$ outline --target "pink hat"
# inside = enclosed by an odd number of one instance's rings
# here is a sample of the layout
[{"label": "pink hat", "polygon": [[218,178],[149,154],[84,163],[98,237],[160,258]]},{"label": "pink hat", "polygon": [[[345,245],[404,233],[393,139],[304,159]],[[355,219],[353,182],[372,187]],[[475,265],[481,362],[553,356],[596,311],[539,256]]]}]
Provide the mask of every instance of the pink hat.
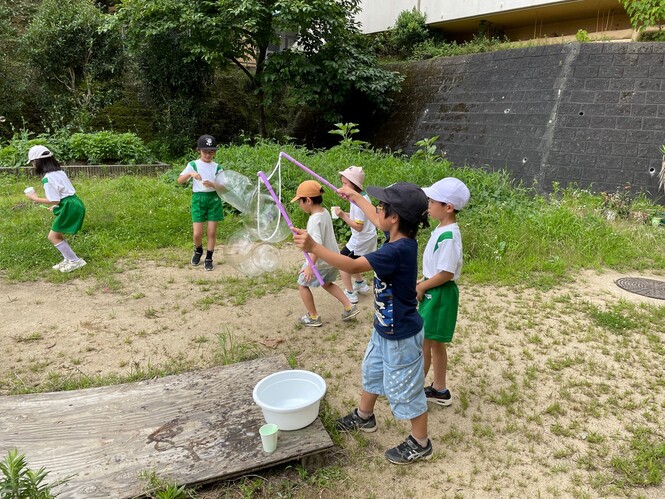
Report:
[{"label": "pink hat", "polygon": [[362,168],[363,167],[351,166],[343,171],[337,172],[343,176],[352,183],[362,190],[365,179],[365,175]]}]

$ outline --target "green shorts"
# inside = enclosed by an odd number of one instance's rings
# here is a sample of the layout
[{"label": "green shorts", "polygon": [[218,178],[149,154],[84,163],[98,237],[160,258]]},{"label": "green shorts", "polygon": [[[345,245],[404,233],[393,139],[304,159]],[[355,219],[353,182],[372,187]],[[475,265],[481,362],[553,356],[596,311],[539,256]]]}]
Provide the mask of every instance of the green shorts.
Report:
[{"label": "green shorts", "polygon": [[454,281],[448,281],[440,286],[427,290],[424,295],[423,300],[419,306],[419,312],[424,322],[425,339],[438,341],[444,343],[450,343],[453,337],[458,313],[459,293],[458,287]]},{"label": "green shorts", "polygon": [[81,229],[85,215],[85,207],[81,200],[74,194],[60,200],[58,205],[52,210],[56,217],[51,226],[51,230],[55,232],[70,234],[75,234]]},{"label": "green shorts", "polygon": [[192,220],[194,223],[210,221],[213,222],[222,221],[224,218],[221,200],[215,190],[210,192],[194,192],[192,196],[191,205],[191,210]]}]

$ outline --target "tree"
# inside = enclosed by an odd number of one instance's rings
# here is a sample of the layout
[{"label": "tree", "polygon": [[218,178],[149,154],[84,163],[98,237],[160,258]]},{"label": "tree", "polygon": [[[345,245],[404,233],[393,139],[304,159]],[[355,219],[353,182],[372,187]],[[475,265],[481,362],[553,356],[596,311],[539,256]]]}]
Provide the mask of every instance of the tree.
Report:
[{"label": "tree", "polygon": [[24,50],[35,71],[37,83],[43,86],[46,95],[44,105],[51,108],[65,124],[83,127],[96,110],[111,100],[117,87],[116,82],[122,71],[123,53],[118,32],[103,29],[107,18],[90,0],[44,0],[39,7],[22,40]]},{"label": "tree", "polygon": [[20,49],[20,39],[27,26],[28,18],[32,16],[39,0],[0,0],[0,117],[0,136],[9,137],[13,131],[12,128],[19,124],[23,125],[31,122],[32,116],[26,116],[22,112],[23,108],[29,110],[35,107],[34,93],[31,89],[32,83],[28,75],[28,70],[21,58]]},{"label": "tree", "polygon": [[[266,136],[265,121],[265,108],[277,94],[294,80],[300,85],[308,87],[301,93],[309,104],[331,105],[340,101],[351,91],[359,91],[380,104],[387,103],[383,94],[387,89],[395,90],[400,79],[395,74],[379,69],[376,62],[362,51],[362,44],[358,43],[359,30],[352,16],[359,11],[359,0],[310,0],[306,2],[289,0],[203,0],[196,2],[186,2],[175,0],[123,0],[119,10],[119,19],[125,24],[128,37],[136,47],[151,37],[162,36],[166,33],[177,33],[190,60],[201,60],[222,65],[235,65],[245,74],[258,100],[258,118],[261,135]],[[280,34],[294,33],[295,46],[278,53],[271,53],[269,48],[280,43]],[[318,102],[315,95],[322,97]]]},{"label": "tree", "polygon": [[662,0],[619,0],[628,13],[633,28],[637,31],[642,31],[652,26],[656,26],[665,22],[665,2]]}]

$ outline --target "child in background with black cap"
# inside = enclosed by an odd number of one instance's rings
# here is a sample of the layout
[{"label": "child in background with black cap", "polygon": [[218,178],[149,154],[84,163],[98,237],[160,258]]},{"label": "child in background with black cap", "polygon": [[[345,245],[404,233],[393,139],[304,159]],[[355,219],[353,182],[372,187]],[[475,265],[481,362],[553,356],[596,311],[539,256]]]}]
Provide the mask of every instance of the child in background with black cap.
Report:
[{"label": "child in background with black cap", "polygon": [[385,456],[393,464],[407,464],[431,458],[433,452],[427,429],[427,403],[424,391],[423,330],[423,322],[417,310],[416,285],[418,270],[418,246],[415,238],[420,227],[427,223],[427,197],[419,187],[413,184],[401,182],[385,188],[367,186],[367,193],[381,202],[376,208],[354,189],[345,186],[339,189],[340,195],[359,206],[371,222],[381,230],[389,232],[390,239],[377,250],[355,259],[334,252],[317,243],[303,229],[295,229],[294,241],[298,247],[324,259],[332,265],[351,274],[374,270],[374,328],[364,356],[362,370],[362,392],[359,407],[337,421],[338,430],[373,432],[378,429],[374,409],[378,396],[383,395],[388,399],[395,419],[410,419],[411,432],[404,442],[386,451]]},{"label": "child in background with black cap", "polygon": [[197,142],[197,148],[200,158],[189,163],[176,180],[181,184],[193,179],[192,189],[191,212],[193,224],[193,241],[195,249],[190,263],[195,266],[199,265],[203,252],[202,243],[205,223],[207,223],[207,250],[204,262],[204,269],[211,272],[214,267],[212,258],[216,243],[216,237],[217,223],[224,218],[222,203],[217,193],[218,189],[223,191],[223,186],[215,183],[216,176],[222,171],[222,167],[213,161],[217,150],[216,140],[210,135],[202,135]]},{"label": "child in background with black cap", "polygon": [[448,176],[429,187],[422,188],[429,200],[428,212],[430,217],[438,221],[438,226],[433,230],[423,255],[423,278],[417,282],[417,297],[420,302],[419,311],[424,321],[425,338],[423,343],[424,353],[424,372],[426,377],[431,364],[434,372],[434,379],[432,385],[424,387],[427,401],[446,406],[452,405],[452,396],[446,385],[447,355],[446,344],[452,341],[458,313],[459,291],[455,281],[460,277],[462,266],[462,238],[456,219],[457,213],[466,206],[470,198],[470,193],[464,182]]}]

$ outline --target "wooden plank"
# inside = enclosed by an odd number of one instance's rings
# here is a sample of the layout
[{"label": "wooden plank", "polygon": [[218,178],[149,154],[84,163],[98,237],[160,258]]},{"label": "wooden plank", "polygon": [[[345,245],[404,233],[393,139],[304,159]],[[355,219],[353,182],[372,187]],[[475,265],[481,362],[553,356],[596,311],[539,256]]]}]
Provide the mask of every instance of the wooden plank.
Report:
[{"label": "wooden plank", "polygon": [[289,368],[284,355],[272,357],[142,382],[66,392],[0,397],[0,450],[4,457],[12,447],[25,454],[32,470],[43,466],[49,471],[48,482],[74,475],[69,482],[55,489],[63,498],[132,497],[144,492],[145,484],[137,475],[143,471],[155,471],[162,477],[180,484],[194,484],[226,479],[299,458],[332,447],[332,443],[319,418],[306,428],[295,431],[280,431],[277,450],[271,454],[263,453],[258,429],[264,422],[262,411],[252,400],[252,387],[265,376]]}]

